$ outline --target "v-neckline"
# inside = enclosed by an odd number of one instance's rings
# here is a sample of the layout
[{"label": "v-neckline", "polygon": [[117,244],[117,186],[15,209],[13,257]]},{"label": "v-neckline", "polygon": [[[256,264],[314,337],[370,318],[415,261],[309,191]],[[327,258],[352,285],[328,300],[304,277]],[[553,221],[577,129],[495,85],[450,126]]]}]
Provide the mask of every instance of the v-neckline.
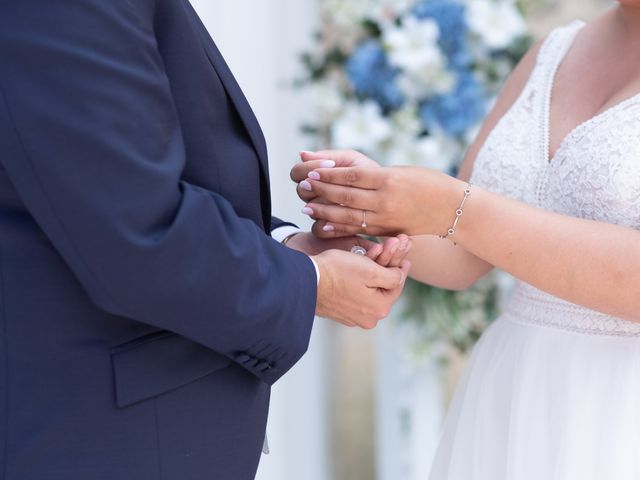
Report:
[{"label": "v-neckline", "polygon": [[565,59],[575,42],[578,35],[586,24],[583,22],[579,22],[574,31],[571,32],[571,37],[562,48],[550,72],[545,94],[545,107],[543,111],[544,119],[544,142],[543,159],[546,166],[553,165],[558,154],[573,136],[593,123],[616,110],[625,106],[640,97],[640,92],[618,102],[597,113],[574,126],[563,138],[553,153],[551,151],[551,132],[553,126],[551,120],[552,106],[552,102],[554,95],[554,89],[558,72]]}]

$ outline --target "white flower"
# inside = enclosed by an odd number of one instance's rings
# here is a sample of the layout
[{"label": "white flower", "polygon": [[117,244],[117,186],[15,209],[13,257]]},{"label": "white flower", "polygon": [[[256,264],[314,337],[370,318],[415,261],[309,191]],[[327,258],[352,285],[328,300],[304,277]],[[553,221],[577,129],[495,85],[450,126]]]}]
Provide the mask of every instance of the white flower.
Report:
[{"label": "white flower", "polygon": [[[454,159],[449,142],[443,137],[433,135],[417,138],[402,132],[398,132],[392,139],[386,153],[387,165],[414,165],[426,167],[447,172],[451,169]],[[457,148],[455,153],[458,153]]]},{"label": "white flower", "polygon": [[489,48],[494,49],[500,49],[508,47],[516,38],[526,32],[526,25],[522,16],[513,1],[507,0],[468,0],[467,4],[468,10],[467,20],[471,31],[480,37]]},{"label": "white flower", "polygon": [[388,52],[391,63],[409,72],[428,67],[439,67],[445,62],[437,43],[440,34],[438,24],[431,19],[420,20],[412,16],[406,16],[400,25],[395,25],[385,30],[383,34],[383,43]]},{"label": "white flower", "polygon": [[448,93],[455,87],[456,82],[455,75],[444,68],[431,70],[426,68],[422,70],[413,72],[410,74],[404,72],[399,74],[396,79],[397,84],[407,100],[413,102],[419,101],[429,96]]},{"label": "white flower", "polygon": [[418,114],[418,110],[415,104],[406,103],[403,107],[392,113],[391,118],[394,130],[400,132],[416,137],[422,130],[423,126]]},{"label": "white flower", "polygon": [[343,106],[345,100],[341,93],[339,86],[336,81],[324,80],[316,82],[311,85],[311,93],[316,109],[316,113],[322,122],[329,122],[339,115],[342,110]]},{"label": "white flower", "polygon": [[323,0],[321,6],[324,14],[331,18],[334,22],[342,27],[348,28],[353,27],[357,27],[368,14],[372,6],[371,0]]},{"label": "white flower", "polygon": [[398,85],[409,100],[414,101],[429,95],[448,92],[453,88],[455,81],[454,75],[446,70],[446,60],[438,44],[440,32],[437,24],[431,19],[418,19],[410,14],[404,18],[400,26],[396,25],[391,26],[383,32],[383,44],[388,53],[390,62],[401,69],[401,73],[397,78]]},{"label": "white flower", "polygon": [[342,113],[332,126],[332,143],[335,148],[347,148],[363,150],[373,155],[379,151],[381,144],[388,140],[391,133],[391,128],[388,120],[384,118],[378,104],[370,100],[363,103],[351,102],[346,105]]}]

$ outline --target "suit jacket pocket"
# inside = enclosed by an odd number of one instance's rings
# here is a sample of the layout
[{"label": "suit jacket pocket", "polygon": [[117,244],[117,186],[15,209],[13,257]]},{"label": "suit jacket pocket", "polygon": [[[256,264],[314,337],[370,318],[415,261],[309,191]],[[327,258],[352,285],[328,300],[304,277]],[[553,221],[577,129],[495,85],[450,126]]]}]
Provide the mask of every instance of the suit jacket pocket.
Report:
[{"label": "suit jacket pocket", "polygon": [[119,408],[123,408],[181,387],[225,367],[231,363],[230,359],[194,342],[172,332],[157,332],[113,348],[111,354],[115,380],[116,402]]}]

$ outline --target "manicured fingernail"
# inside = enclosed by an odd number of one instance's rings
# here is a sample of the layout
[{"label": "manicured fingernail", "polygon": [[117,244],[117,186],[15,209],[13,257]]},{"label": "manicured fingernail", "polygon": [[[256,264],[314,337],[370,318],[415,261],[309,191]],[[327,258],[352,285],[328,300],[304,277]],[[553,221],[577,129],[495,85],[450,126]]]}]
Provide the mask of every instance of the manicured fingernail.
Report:
[{"label": "manicured fingernail", "polygon": [[309,151],[304,150],[299,152],[301,154],[299,155],[308,154],[312,154],[315,152]]},{"label": "manicured fingernail", "polygon": [[309,207],[305,207],[302,209],[302,213],[306,215],[313,215],[314,213],[313,209]]},{"label": "manicured fingernail", "polygon": [[395,245],[393,245],[390,250],[392,255],[396,253],[400,248],[401,251],[402,247],[402,246],[397,244]]},{"label": "manicured fingernail", "polygon": [[305,180],[301,182],[300,181],[299,185],[302,189],[307,191],[311,191],[313,190],[312,185],[307,181]]},{"label": "manicured fingernail", "polygon": [[335,231],[335,227],[334,226],[330,224],[326,224],[323,228],[322,230],[325,232],[331,232]]},{"label": "manicured fingernail", "polygon": [[329,160],[323,160],[321,163],[321,167],[324,168],[334,168],[336,165],[335,161]]},{"label": "manicured fingernail", "polygon": [[308,175],[309,178],[315,180],[320,180],[320,175],[319,173],[315,171],[310,171]]}]

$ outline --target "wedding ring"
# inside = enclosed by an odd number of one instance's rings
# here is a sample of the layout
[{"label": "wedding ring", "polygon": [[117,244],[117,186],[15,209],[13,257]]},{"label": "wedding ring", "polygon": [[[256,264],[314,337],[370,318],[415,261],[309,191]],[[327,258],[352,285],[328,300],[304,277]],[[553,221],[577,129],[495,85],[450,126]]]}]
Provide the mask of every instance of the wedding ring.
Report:
[{"label": "wedding ring", "polygon": [[367,253],[366,249],[360,246],[354,246],[353,248],[352,246],[351,253],[352,253],[363,256],[365,256]]},{"label": "wedding ring", "polygon": [[362,222],[361,227],[364,229],[368,228],[367,227],[366,214],[366,210],[362,210]]}]

